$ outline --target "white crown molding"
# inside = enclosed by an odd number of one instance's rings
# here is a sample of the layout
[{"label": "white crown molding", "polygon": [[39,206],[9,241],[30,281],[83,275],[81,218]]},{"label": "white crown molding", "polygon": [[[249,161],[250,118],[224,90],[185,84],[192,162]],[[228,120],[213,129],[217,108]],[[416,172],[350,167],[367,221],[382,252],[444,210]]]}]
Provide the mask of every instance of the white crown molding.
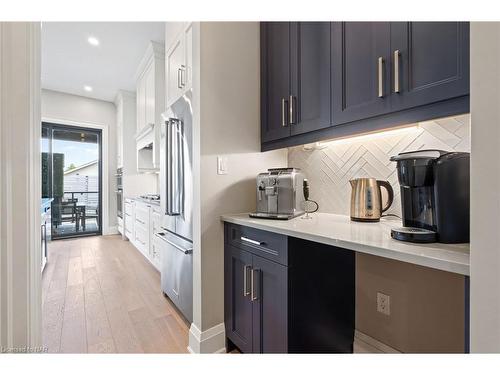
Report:
[{"label": "white crown molding", "polygon": [[206,330],[202,331],[192,322],[189,332],[189,342],[188,351],[193,354],[208,353],[226,353],[225,342],[225,327],[223,322]]},{"label": "white crown molding", "polygon": [[135,102],[136,96],[135,92],[133,92],[125,90],[118,90],[118,91],[113,102],[117,108],[119,102],[124,100],[125,99],[134,100]]},{"label": "white crown molding", "polygon": [[135,76],[135,80],[138,81],[141,77],[146,69],[152,62],[155,59],[165,60],[165,48],[163,43],[153,42],[155,41],[150,41],[147,49],[145,52],[144,56],[138,66]]}]

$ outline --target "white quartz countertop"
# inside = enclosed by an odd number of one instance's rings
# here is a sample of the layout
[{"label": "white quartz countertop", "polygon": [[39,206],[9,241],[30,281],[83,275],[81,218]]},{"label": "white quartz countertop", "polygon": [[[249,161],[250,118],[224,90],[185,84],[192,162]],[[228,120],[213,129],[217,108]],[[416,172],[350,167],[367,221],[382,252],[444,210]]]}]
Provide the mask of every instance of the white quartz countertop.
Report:
[{"label": "white quartz countertop", "polygon": [[391,238],[390,233],[392,227],[397,227],[402,225],[400,220],[396,218],[383,218],[377,223],[352,222],[348,216],[322,213],[314,213],[309,220],[298,217],[288,221],[250,218],[248,213],[225,215],[221,216],[223,221],[308,240],[377,256],[464,275],[469,275],[470,255],[470,244],[446,244],[436,243],[420,244],[398,241]]}]

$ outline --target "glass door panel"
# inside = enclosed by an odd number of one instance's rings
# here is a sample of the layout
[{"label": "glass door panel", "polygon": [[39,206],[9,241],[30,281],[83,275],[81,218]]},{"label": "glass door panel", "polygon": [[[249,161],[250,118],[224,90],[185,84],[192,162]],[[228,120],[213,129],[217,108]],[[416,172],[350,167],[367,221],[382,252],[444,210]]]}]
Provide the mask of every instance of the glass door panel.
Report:
[{"label": "glass door panel", "polygon": [[[102,179],[101,152],[101,132],[98,130],[43,123],[42,132],[42,180],[44,197],[53,199],[51,208],[51,233],[53,239],[95,234],[101,234],[102,203],[101,190]],[[47,139],[47,152],[44,148],[45,135]]]}]

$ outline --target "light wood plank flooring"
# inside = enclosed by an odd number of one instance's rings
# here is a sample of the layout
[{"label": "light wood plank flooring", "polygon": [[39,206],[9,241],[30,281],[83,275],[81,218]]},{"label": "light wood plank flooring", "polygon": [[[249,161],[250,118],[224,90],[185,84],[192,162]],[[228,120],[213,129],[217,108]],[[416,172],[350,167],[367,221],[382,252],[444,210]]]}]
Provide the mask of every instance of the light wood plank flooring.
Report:
[{"label": "light wood plank flooring", "polygon": [[120,236],[97,236],[84,238],[53,241],[49,245],[49,260],[43,274],[43,342],[50,352],[74,353],[187,353],[189,324],[179,313],[168,298],[163,295],[160,286],[160,275],[146,259],[127,241],[123,241]]}]

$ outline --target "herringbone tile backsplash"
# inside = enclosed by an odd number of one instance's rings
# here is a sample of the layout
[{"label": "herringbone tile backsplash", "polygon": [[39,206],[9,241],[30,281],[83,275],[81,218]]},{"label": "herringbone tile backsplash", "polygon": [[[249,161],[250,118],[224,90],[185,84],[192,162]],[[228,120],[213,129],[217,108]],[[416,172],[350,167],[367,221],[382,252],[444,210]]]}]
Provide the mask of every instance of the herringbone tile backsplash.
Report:
[{"label": "herringbone tile backsplash", "polygon": [[393,204],[387,213],[401,215],[400,187],[398,183],[395,163],[388,161],[390,157],[404,151],[410,151],[422,149],[435,149],[463,151],[470,152],[470,114],[417,123],[415,127],[324,143],[326,147],[319,149],[307,150],[302,146],[289,148],[288,157],[288,166],[301,168],[305,173],[310,183],[310,198],[319,202],[321,212],[349,215],[351,188],[349,180],[358,177],[372,177],[389,181],[393,187],[395,195]]}]

